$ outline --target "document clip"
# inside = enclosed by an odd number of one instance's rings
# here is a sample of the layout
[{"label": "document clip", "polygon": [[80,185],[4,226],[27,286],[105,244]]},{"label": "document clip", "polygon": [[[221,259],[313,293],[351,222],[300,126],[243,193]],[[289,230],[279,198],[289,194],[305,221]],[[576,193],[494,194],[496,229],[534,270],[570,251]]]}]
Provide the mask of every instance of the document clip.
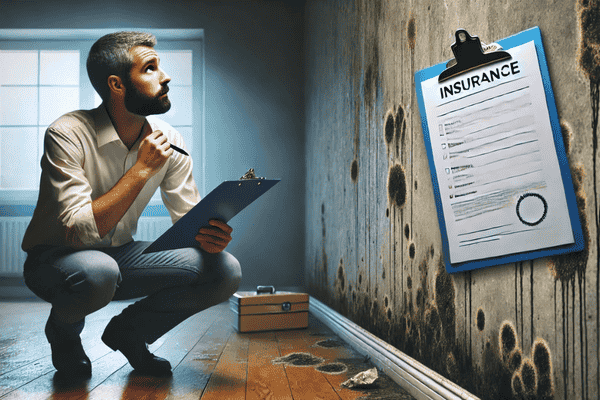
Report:
[{"label": "document clip", "polygon": [[263,177],[258,177],[255,175],[254,168],[250,168],[240,179],[241,180],[260,179],[266,179]]},{"label": "document clip", "polygon": [[451,47],[454,54],[455,58],[447,63],[446,68],[439,76],[438,81],[440,83],[451,78],[479,67],[505,60],[510,59],[511,55],[507,51],[498,50],[502,48],[496,44],[484,45],[484,49],[480,40],[477,36],[471,36],[465,29],[458,29],[455,34],[456,41]]}]

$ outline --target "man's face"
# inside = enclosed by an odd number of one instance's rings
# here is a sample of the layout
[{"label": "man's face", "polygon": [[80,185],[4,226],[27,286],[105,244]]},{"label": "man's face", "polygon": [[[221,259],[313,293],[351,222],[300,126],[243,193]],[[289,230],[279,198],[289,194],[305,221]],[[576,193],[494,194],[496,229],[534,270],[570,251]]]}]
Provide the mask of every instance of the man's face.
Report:
[{"label": "man's face", "polygon": [[142,46],[136,46],[130,50],[134,60],[129,76],[122,79],[126,89],[124,101],[125,106],[128,111],[135,114],[144,116],[167,113],[171,106],[167,93],[169,89],[167,85],[171,78],[159,67],[159,59],[157,53],[152,47]]}]

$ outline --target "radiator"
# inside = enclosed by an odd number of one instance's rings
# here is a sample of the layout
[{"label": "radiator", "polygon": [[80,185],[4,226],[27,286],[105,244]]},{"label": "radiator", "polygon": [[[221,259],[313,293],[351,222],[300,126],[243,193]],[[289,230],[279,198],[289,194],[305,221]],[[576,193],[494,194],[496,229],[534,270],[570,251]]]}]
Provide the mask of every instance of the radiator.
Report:
[{"label": "radiator", "polygon": [[168,217],[143,217],[139,219],[138,224],[137,232],[134,236],[134,240],[139,241],[153,241],[155,240],[170,227],[172,226],[171,218],[167,216]]},{"label": "radiator", "polygon": [[0,217],[0,274],[3,276],[21,276],[26,256],[25,252],[21,250],[21,243],[31,217]]},{"label": "radiator", "polygon": [[[24,262],[27,254],[21,250],[21,245],[25,232],[32,217],[0,217],[0,276],[10,277],[15,276],[22,276]],[[138,222],[138,229],[134,239],[140,241],[152,241],[156,239],[172,225],[170,217],[142,217]]]}]

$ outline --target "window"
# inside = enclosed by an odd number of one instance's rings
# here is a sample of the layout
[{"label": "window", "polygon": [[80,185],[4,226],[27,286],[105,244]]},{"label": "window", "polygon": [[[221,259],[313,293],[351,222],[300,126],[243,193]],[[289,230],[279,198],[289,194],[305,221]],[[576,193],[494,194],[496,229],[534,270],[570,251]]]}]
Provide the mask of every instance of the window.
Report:
[{"label": "window", "polygon": [[[49,124],[63,114],[70,111],[97,107],[102,102],[90,84],[85,65],[88,52],[94,41],[105,34],[122,29],[74,30],[0,30],[0,174],[0,204],[35,205],[39,188],[40,160],[43,153],[43,135]],[[203,36],[202,30],[158,30],[134,28],[153,33],[158,39],[156,49],[161,61],[161,68],[171,77],[169,97],[172,103],[171,111],[158,117],[173,125],[182,135],[195,162],[195,176],[200,192],[204,193],[203,164],[204,157],[203,110],[204,95]],[[152,215],[169,215],[163,207],[158,190],[149,205],[160,207]]]},{"label": "window", "polygon": [[43,152],[43,137],[46,127],[62,114],[79,108],[79,83],[80,51],[73,50],[0,50],[0,136],[2,140],[0,151],[0,189],[21,190],[37,190],[39,184],[40,168],[39,161]]}]

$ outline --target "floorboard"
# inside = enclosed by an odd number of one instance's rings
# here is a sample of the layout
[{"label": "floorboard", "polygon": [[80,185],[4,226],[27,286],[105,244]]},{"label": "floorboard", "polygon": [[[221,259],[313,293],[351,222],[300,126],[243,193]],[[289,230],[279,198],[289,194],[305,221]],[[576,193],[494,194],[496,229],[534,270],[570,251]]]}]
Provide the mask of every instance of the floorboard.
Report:
[{"label": "floorboard", "polygon": [[232,332],[230,320],[222,316],[213,321],[211,326],[200,340],[198,340],[191,350],[179,364],[175,366],[169,392],[166,398],[170,400],[192,400],[196,400],[200,398]]},{"label": "floorboard", "polygon": [[[288,356],[293,353],[304,353],[304,358],[293,364],[285,364],[285,370],[294,399],[324,399],[339,400],[340,398],[323,374],[317,371],[314,367],[322,363],[310,358],[311,353],[302,339],[303,331],[282,331],[277,333],[277,340],[282,357]],[[308,365],[302,365],[304,360]]]},{"label": "floorboard", "polygon": [[[226,302],[197,314],[166,334],[149,347],[152,352],[169,360],[173,368],[173,376],[165,378],[148,377],[136,373],[121,353],[112,351],[99,338],[111,318],[131,302],[114,302],[86,318],[86,326],[81,336],[84,348],[92,361],[93,375],[89,380],[77,384],[63,382],[57,379],[51,361],[50,348],[43,331],[51,306],[41,301],[0,301],[0,400],[72,400],[141,399],[164,400],[195,399],[332,399],[353,400],[361,398],[413,399],[382,373],[376,385],[358,390],[344,388],[339,385],[358,372],[372,367],[371,363],[347,345],[323,324],[311,315],[308,329],[247,333],[237,333],[232,324],[234,317]],[[312,357],[322,358],[322,363],[301,366],[273,361],[294,353],[303,353],[304,363]]]},{"label": "floorboard", "polygon": [[203,393],[201,398],[205,400],[232,399],[245,399],[248,357],[249,335],[232,332],[213,372]]},{"label": "floorboard", "polygon": [[293,399],[291,391],[283,365],[279,364],[273,364],[272,360],[278,358],[280,354],[276,339],[275,332],[259,332],[250,335],[250,340],[248,360],[248,373],[246,393],[246,399],[266,399],[268,398],[292,400]]}]

